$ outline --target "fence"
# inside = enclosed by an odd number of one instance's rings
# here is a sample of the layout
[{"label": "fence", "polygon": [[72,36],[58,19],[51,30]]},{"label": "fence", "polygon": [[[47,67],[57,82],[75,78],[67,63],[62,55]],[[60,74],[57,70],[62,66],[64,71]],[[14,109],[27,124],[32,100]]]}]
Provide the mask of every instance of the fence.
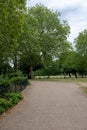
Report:
[{"label": "fence", "polygon": [[23,91],[28,84],[28,78],[26,77],[16,77],[11,79],[7,79],[1,78],[0,81],[0,97],[3,97],[5,93],[12,92],[19,92]]}]

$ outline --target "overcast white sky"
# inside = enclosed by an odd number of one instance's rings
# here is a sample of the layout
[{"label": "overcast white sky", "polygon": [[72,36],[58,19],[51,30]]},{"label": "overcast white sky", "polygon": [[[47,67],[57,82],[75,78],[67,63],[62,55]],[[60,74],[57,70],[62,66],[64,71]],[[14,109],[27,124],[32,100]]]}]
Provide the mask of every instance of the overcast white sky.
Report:
[{"label": "overcast white sky", "polygon": [[79,32],[84,31],[82,30],[87,29],[87,0],[31,0],[28,4],[28,6],[33,6],[37,3],[41,3],[48,7],[49,8],[54,10],[58,10],[61,14],[61,18],[64,20],[67,20],[69,25],[70,25],[71,31],[71,33],[69,37],[69,41],[72,42],[75,40],[73,39],[77,37]]}]

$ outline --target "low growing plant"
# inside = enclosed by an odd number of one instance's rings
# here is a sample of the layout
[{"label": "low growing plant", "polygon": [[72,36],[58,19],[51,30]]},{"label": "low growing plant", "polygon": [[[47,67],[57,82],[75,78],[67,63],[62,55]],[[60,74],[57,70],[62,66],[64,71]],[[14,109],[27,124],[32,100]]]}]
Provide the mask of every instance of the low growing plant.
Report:
[{"label": "low growing plant", "polygon": [[5,111],[14,106],[17,104],[18,104],[19,101],[23,99],[23,97],[21,93],[6,93],[4,96],[4,98],[0,98],[0,114],[4,113]]},{"label": "low growing plant", "polygon": [[4,96],[4,94],[9,92],[10,90],[10,84],[11,86],[9,79],[7,78],[3,78],[1,75],[0,77],[0,97]]}]

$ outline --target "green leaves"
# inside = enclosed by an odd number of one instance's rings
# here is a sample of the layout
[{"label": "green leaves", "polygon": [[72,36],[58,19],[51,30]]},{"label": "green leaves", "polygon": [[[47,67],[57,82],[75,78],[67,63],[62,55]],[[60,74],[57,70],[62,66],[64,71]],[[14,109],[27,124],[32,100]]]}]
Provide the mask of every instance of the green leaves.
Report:
[{"label": "green leaves", "polygon": [[11,56],[15,54],[13,53],[17,53],[18,48],[19,44],[18,41],[21,34],[23,30],[23,26],[25,18],[25,14],[26,0],[8,0],[4,1],[0,1],[0,50],[2,57],[0,57],[0,61],[5,59],[4,58],[4,57],[6,58],[10,58],[8,57],[12,58]]},{"label": "green leaves", "polygon": [[[0,61],[4,63],[5,59],[7,59],[9,63],[9,59],[14,65],[15,71],[17,68],[18,62],[26,64],[27,66],[31,66],[33,67],[40,63],[42,63],[45,65],[43,66],[48,66],[50,62],[59,56],[59,54],[63,52],[65,47],[67,44],[67,36],[69,33],[69,27],[66,21],[61,21],[60,18],[60,13],[57,11],[53,11],[42,5],[37,5],[26,10],[25,8],[26,6],[26,0],[9,0],[2,2],[1,0],[0,5],[1,8],[0,13],[0,52],[1,56],[0,57]],[[1,67],[3,65],[2,63]]]},{"label": "green leaves", "polygon": [[76,45],[76,48],[78,52],[82,55],[87,55],[87,30],[82,31],[84,32],[79,33],[79,34],[75,41]]},{"label": "green leaves", "polygon": [[45,66],[49,66],[49,63],[55,58],[53,57],[58,57],[58,51],[62,50],[62,47],[64,43],[67,44],[66,42],[67,40],[67,36],[69,33],[69,27],[67,23],[68,22],[61,22],[60,17],[59,19],[60,15],[58,11],[55,12],[42,5],[37,5],[34,7],[32,7],[27,10],[27,12],[24,27],[24,32],[21,37],[20,40],[21,42],[20,47],[19,49],[21,53],[20,54],[20,59],[21,61],[26,63],[28,66],[32,66],[33,67],[40,63],[41,61],[44,65]]},{"label": "green leaves", "polygon": [[87,30],[85,30],[80,33],[79,34],[77,38],[75,39],[76,47],[75,45],[76,49],[76,50],[78,54],[78,62],[77,60],[79,72],[83,74],[83,73],[87,73],[87,59],[86,61],[87,57]]}]

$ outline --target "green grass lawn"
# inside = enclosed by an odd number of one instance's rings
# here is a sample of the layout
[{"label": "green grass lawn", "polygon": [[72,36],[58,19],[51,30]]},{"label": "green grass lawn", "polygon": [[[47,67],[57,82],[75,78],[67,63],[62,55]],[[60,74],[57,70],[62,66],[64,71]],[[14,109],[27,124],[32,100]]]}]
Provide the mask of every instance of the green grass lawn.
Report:
[{"label": "green grass lawn", "polygon": [[87,95],[87,78],[74,78],[76,77],[69,78],[67,75],[65,79],[64,76],[59,76],[61,77],[57,76],[49,76],[51,77],[45,76],[39,76],[37,77],[33,80],[46,81],[50,81],[54,82],[52,81],[61,82],[73,82],[80,86],[80,87],[84,89],[83,90]]},{"label": "green grass lawn", "polygon": [[69,78],[67,75],[64,79],[64,76],[60,75],[62,76],[36,76],[35,79],[40,80],[52,81],[56,81],[67,82],[85,82],[86,83],[87,82],[87,78],[75,78],[73,75],[72,78]]}]

